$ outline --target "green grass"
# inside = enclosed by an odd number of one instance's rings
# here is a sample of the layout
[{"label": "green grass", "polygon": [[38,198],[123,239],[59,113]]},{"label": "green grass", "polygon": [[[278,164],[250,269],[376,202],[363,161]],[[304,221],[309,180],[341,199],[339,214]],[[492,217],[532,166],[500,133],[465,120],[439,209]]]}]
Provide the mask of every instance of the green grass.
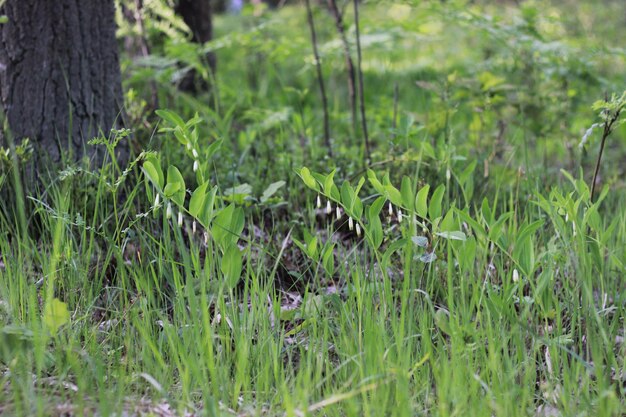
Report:
[{"label": "green grass", "polygon": [[[360,131],[352,133],[340,47],[336,44],[331,20],[320,11],[316,15],[328,86],[335,158],[329,159],[322,140],[321,113],[304,11],[299,6],[261,15],[216,17],[217,85],[213,93],[194,97],[178,93],[169,80],[176,66],[148,67],[126,55],[124,67],[128,112],[138,147],[157,151],[124,174],[110,165],[98,173],[70,163],[42,192],[28,191],[23,200],[10,169],[2,172],[0,216],[0,416],[158,415],[255,416],[623,416],[625,408],[626,212],[623,172],[625,125],[610,135],[600,177],[604,192],[592,203],[588,186],[598,152],[598,133],[583,150],[577,147],[586,129],[599,119],[590,106],[607,92],[624,91],[625,56],[619,30],[625,24],[619,1],[593,8],[594,2],[525,2],[525,7],[365,4],[362,24],[367,115],[375,150],[369,166],[380,180],[388,172],[390,188],[381,192],[366,172]],[[246,220],[241,235],[232,238],[230,219],[212,219],[203,229],[190,213],[188,192],[184,204],[146,178],[145,160],[178,167],[190,192],[206,180],[218,191],[212,209],[219,214],[234,201]],[[155,81],[160,108],[168,108],[186,121],[198,113],[198,159],[169,133],[156,131],[158,118],[148,104]],[[374,221],[364,214],[357,219],[364,235],[348,230],[346,212],[353,212],[356,196],[367,212],[381,194],[385,200],[380,217],[383,244],[373,244]],[[314,188],[334,168],[338,188],[346,179],[352,188],[365,177],[363,188],[349,199],[325,192],[318,210]],[[186,42],[175,36],[159,43],[155,24],[155,54],[185,61]],[[430,185],[426,214],[412,206],[414,194]],[[343,207],[340,222],[324,211],[328,196]],[[233,246],[242,257],[241,280],[231,276]],[[49,312],[54,298],[66,304],[70,318]],[[320,175],[307,184],[297,174],[304,165]],[[286,181],[271,197],[262,200],[263,190],[276,181]],[[397,128],[393,129],[394,87],[399,86]],[[223,140],[217,153],[208,157],[208,145]],[[166,195],[173,204],[173,217],[168,220]],[[427,249],[410,239],[426,236]],[[387,199],[395,200],[389,221]],[[202,164],[198,171],[192,170],[194,158]],[[173,127],[164,119],[158,127]]]}]

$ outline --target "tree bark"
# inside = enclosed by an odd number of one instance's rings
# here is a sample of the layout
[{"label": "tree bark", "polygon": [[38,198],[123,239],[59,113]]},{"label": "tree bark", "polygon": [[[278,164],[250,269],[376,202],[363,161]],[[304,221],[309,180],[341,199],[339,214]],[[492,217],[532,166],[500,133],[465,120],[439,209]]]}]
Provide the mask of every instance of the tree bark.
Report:
[{"label": "tree bark", "polygon": [[[175,8],[175,12],[180,16],[190,29],[192,34],[192,42],[200,44],[204,44],[212,39],[213,32],[211,2],[210,0],[179,0]],[[207,90],[208,88],[206,81],[198,77],[195,70],[190,70],[180,83],[179,88],[184,91],[194,92]],[[214,53],[208,53],[205,58],[211,72],[215,71],[216,67],[216,58]]]},{"label": "tree bark", "polygon": [[[110,129],[122,127],[122,89],[116,38],[114,0],[7,0],[0,12],[8,17],[8,22],[0,26],[0,97],[8,125],[16,139],[28,137],[34,143],[39,162],[43,157],[57,163],[67,151],[76,160],[88,154],[98,164],[106,154],[102,146],[88,146],[87,141],[102,134],[108,138]],[[127,144],[121,142],[116,149],[120,159],[127,158]]]}]

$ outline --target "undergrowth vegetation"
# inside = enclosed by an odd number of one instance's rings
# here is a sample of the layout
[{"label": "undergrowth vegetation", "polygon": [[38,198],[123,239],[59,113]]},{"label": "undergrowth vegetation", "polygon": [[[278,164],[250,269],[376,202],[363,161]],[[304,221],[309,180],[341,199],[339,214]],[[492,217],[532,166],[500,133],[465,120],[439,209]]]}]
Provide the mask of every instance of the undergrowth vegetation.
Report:
[{"label": "undergrowth vegetation", "polygon": [[[201,47],[190,43],[184,27],[163,0],[145,0],[142,26],[119,17],[128,128],[93,141],[112,153],[118,141],[131,141],[135,158],[123,167],[112,161],[97,170],[69,162],[33,189],[24,190],[17,164],[29,160],[29,141],[0,153],[0,415],[413,416],[623,416],[626,409],[626,182],[626,113],[624,28],[626,21],[622,1],[590,1],[462,2],[361,3],[359,10],[365,120],[370,144],[366,147],[362,113],[351,111],[343,45],[329,11],[315,5],[316,42],[328,100],[330,140],[325,141],[316,65],[304,6],[290,6],[275,10],[247,5],[241,15],[215,16],[215,40]],[[176,83],[192,68],[212,87],[196,96],[178,91]],[[354,14],[347,6],[344,17],[349,48],[356,54]],[[218,70],[213,75],[203,58],[208,50],[217,54]],[[150,44],[150,54],[141,53],[141,42]]]}]

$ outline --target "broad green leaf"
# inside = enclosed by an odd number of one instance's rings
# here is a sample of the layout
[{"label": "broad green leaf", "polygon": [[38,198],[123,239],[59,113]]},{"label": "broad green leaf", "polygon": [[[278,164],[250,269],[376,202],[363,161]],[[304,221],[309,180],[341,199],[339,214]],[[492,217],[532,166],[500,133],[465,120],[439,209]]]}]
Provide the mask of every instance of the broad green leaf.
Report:
[{"label": "broad green leaf", "polygon": [[390,201],[395,205],[399,207],[403,207],[402,198],[401,192],[390,184],[388,184],[384,186],[385,190],[385,194]]},{"label": "broad green leaf", "polygon": [[383,270],[387,268],[391,259],[391,256],[397,251],[402,248],[406,246],[410,241],[409,239],[400,239],[390,244],[383,255],[382,262]]},{"label": "broad green leaf", "polygon": [[372,203],[368,209],[369,215],[371,218],[378,217],[383,207],[386,200],[383,196],[379,197]]},{"label": "broad green leaf", "polygon": [[499,240],[502,234],[502,229],[506,221],[513,216],[514,212],[509,212],[502,214],[498,220],[492,223],[492,224],[489,228],[489,232],[488,237],[490,241],[496,242]]},{"label": "broad green leaf", "polygon": [[480,235],[483,237],[487,237],[487,233],[484,228],[465,211],[463,210],[455,209],[455,211],[461,220],[471,226],[475,233]]},{"label": "broad green leaf", "polygon": [[224,275],[224,278],[229,288],[232,289],[236,286],[240,279],[243,266],[243,258],[241,252],[236,244],[232,243],[226,250],[222,258],[221,265],[221,270]]},{"label": "broad green leaf", "polygon": [[375,174],[373,170],[368,170],[367,175],[370,182],[374,188],[377,192],[384,196],[386,195],[386,191],[384,186],[383,185],[378,179]]},{"label": "broad green leaf", "polygon": [[413,236],[411,239],[413,243],[420,247],[422,247],[424,248],[428,246],[429,242],[428,238],[424,236]]},{"label": "broad green leaf", "polygon": [[430,263],[434,262],[437,258],[437,257],[434,251],[432,252],[426,252],[420,256],[419,260],[422,262],[426,263]]},{"label": "broad green leaf", "polygon": [[168,167],[167,178],[167,182],[166,189],[169,185],[174,190],[172,195],[169,196],[174,202],[180,206],[184,206],[185,196],[185,183],[183,178],[180,172],[173,164]]},{"label": "broad green leaf", "polygon": [[284,181],[279,181],[271,184],[265,189],[260,199],[261,202],[264,203],[272,197],[278,190],[284,186],[285,186],[286,182]]},{"label": "broad green leaf", "polygon": [[181,145],[187,146],[187,145],[190,141],[186,134],[182,129],[178,127],[174,129],[174,136],[175,136]]},{"label": "broad green leaf", "polygon": [[155,111],[157,115],[171,124],[182,129],[186,127],[184,122],[182,118],[175,113],[169,110],[163,109],[159,109]]},{"label": "broad green leaf", "polygon": [[308,168],[303,166],[300,170],[299,175],[302,179],[306,186],[314,190],[315,191],[319,191],[319,185],[315,178],[312,176]]},{"label": "broad green leaf", "polygon": [[363,177],[361,177],[358,182],[356,187],[354,191],[354,195],[357,196],[358,196],[359,193],[365,182],[365,178]]},{"label": "broad green leaf", "polygon": [[430,201],[429,207],[429,211],[430,221],[434,221],[441,216],[442,210],[442,201],[445,190],[445,186],[442,184],[436,188]]},{"label": "broad green leaf", "polygon": [[46,304],[44,308],[43,321],[46,326],[50,331],[52,335],[56,334],[59,328],[68,322],[70,318],[70,314],[67,307],[67,304],[63,302],[56,298],[53,298],[50,302]]},{"label": "broad green leaf", "polygon": [[208,159],[212,158],[215,153],[220,149],[223,143],[223,142],[222,138],[210,144],[205,153],[206,155],[206,159]]},{"label": "broad green leaf", "polygon": [[465,241],[467,237],[466,236],[464,232],[460,231],[446,231],[442,232],[436,233],[436,235],[445,239],[452,240],[454,240]]},{"label": "broad green leaf", "polygon": [[322,254],[322,264],[327,273],[331,276],[334,274],[335,267],[334,262],[334,250],[335,244],[327,244]]},{"label": "broad green leaf", "polygon": [[144,161],[142,165],[142,169],[147,178],[158,188],[156,189],[162,190],[164,185],[164,176],[158,159],[154,158],[151,158]]},{"label": "broad green leaf", "polygon": [[234,204],[231,204],[219,212],[215,218],[211,230],[214,238],[222,250],[226,250],[230,246],[238,241],[240,235],[243,229],[244,223],[244,217],[243,210],[234,206]]},{"label": "broad green leaf", "polygon": [[307,255],[312,259],[317,260],[318,258],[318,241],[317,237],[312,237],[306,241],[306,245],[305,246]]},{"label": "broad green leaf", "polygon": [[[207,197],[206,191],[210,183],[206,182],[199,186],[193,193],[190,200],[189,205],[189,214],[200,221],[202,223],[201,215],[204,210]],[[202,224],[206,227],[208,225]]]},{"label": "broad green leaf", "polygon": [[375,249],[378,249],[382,243],[384,238],[381,220],[378,216],[373,216],[370,220],[367,226],[368,236],[371,241],[371,243]]},{"label": "broad green leaf", "polygon": [[168,198],[172,198],[176,192],[180,190],[181,188],[181,184],[177,182],[173,183],[168,183],[163,190],[166,197]]},{"label": "broad green leaf", "polygon": [[488,226],[491,227],[491,225],[495,220],[495,216],[492,211],[489,205],[487,198],[484,198],[482,202],[481,211],[483,217],[487,223]]},{"label": "broad green leaf", "polygon": [[451,330],[449,322],[449,316],[446,311],[442,309],[438,309],[436,312],[434,317],[436,325],[441,332],[447,335],[451,335]]},{"label": "broad green leaf", "polygon": [[410,212],[413,212],[415,200],[415,196],[413,187],[411,179],[407,176],[404,176],[401,183],[401,194],[403,206]]},{"label": "broad green leaf", "polygon": [[334,176],[336,172],[336,169],[333,169],[326,177],[323,184],[324,192],[327,196],[332,197],[334,182]]},{"label": "broad green leaf", "polygon": [[20,353],[24,353],[32,349],[34,335],[32,331],[24,326],[11,325],[0,327],[0,363],[8,364],[11,361]]},{"label": "broad green leaf", "polygon": [[218,187],[214,186],[207,194],[204,203],[204,207],[202,211],[199,216],[200,223],[207,229],[213,217],[214,207]]},{"label": "broad green leaf", "polygon": [[428,194],[431,186],[427,184],[419,190],[415,199],[415,211],[421,218],[426,219],[428,214]]}]

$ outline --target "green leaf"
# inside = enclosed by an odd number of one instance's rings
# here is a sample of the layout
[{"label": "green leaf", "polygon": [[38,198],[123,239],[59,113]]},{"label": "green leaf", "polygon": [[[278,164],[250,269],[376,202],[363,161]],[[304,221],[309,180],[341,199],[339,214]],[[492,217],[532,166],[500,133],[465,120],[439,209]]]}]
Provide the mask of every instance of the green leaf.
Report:
[{"label": "green leaf", "polygon": [[370,218],[378,217],[383,207],[386,200],[385,198],[381,196],[376,199],[371,205],[368,209],[369,214]]},{"label": "green leaf", "polygon": [[[199,186],[193,193],[190,200],[189,205],[189,214],[198,220],[202,223],[201,215],[204,211],[207,198],[206,190],[207,190],[209,184],[210,183],[206,182]],[[206,227],[208,225],[202,224]]]},{"label": "green leaf", "polygon": [[427,204],[429,189],[430,191],[430,185],[427,184],[419,190],[415,199],[415,212],[422,218],[426,220],[428,212],[428,202]]},{"label": "green leaf", "polygon": [[434,319],[436,325],[441,332],[448,335],[451,335],[451,331],[449,321],[449,316],[447,312],[443,309],[438,309],[435,314]]},{"label": "green leaf", "polygon": [[395,205],[399,207],[403,207],[402,198],[401,192],[390,184],[387,184],[384,186],[385,190],[385,194],[390,201]]},{"label": "green leaf", "polygon": [[208,228],[210,222],[213,217],[214,206],[217,192],[219,187],[215,186],[207,193],[206,198],[204,202],[204,207],[202,211],[199,216],[200,223],[205,227]]},{"label": "green leaf", "polygon": [[142,170],[147,178],[160,190],[162,190],[164,185],[164,177],[163,172],[161,168],[159,160],[155,157],[151,157],[143,162],[142,166]]},{"label": "green leaf", "polygon": [[231,204],[219,212],[215,218],[211,230],[214,238],[222,250],[226,250],[230,246],[238,241],[240,235],[243,229],[244,223],[244,217],[243,210],[234,206],[234,204]]},{"label": "green leaf", "polygon": [[44,307],[43,321],[46,326],[50,331],[52,335],[56,334],[59,328],[68,322],[70,318],[70,314],[68,310],[67,304],[63,302],[56,298],[54,298]]},{"label": "green leaf", "polygon": [[480,235],[483,237],[487,237],[487,233],[484,228],[465,211],[463,210],[455,209],[455,211],[459,217],[461,221],[463,221],[473,228],[475,233]]},{"label": "green leaf", "polygon": [[445,239],[452,240],[454,240],[465,241],[467,237],[466,236],[464,232],[460,231],[446,231],[442,232],[436,233],[436,235]]},{"label": "green leaf", "polygon": [[334,260],[334,250],[335,244],[328,244],[324,249],[322,255],[322,264],[326,272],[331,276],[334,274],[335,267]]},{"label": "green leaf", "polygon": [[306,186],[314,190],[315,191],[319,191],[319,185],[315,178],[312,176],[308,168],[304,167],[303,166],[300,170],[299,175],[302,179]]},{"label": "green leaf", "polygon": [[437,258],[437,257],[434,251],[432,252],[426,252],[420,256],[419,260],[422,262],[426,263],[430,263],[434,262]]},{"label": "green leaf", "polygon": [[413,212],[415,200],[415,197],[412,182],[408,176],[404,176],[402,180],[401,187],[401,194],[403,206],[409,211],[409,213]]},{"label": "green leaf", "polygon": [[502,229],[506,221],[513,216],[514,212],[509,212],[502,214],[498,220],[492,223],[492,224],[489,228],[489,232],[488,237],[490,241],[496,242],[499,240],[502,234]]},{"label": "green leaf", "polygon": [[430,221],[434,221],[441,216],[442,208],[442,201],[445,190],[445,186],[442,184],[436,188],[430,201],[429,210]]},{"label": "green leaf", "polygon": [[215,153],[220,149],[223,143],[223,139],[219,139],[211,144],[209,146],[205,152],[206,159],[208,159],[212,158]]},{"label": "green leaf", "polygon": [[334,181],[334,176],[336,172],[336,169],[333,169],[326,177],[324,181],[324,192],[327,196],[332,197],[333,191],[333,187],[335,186]]},{"label": "green leaf", "polygon": [[382,261],[383,271],[389,266],[389,264],[391,257],[395,252],[404,247],[411,241],[407,239],[399,239],[389,245],[389,246],[383,255]]},{"label": "green leaf", "polygon": [[412,237],[411,238],[412,242],[418,246],[424,248],[428,246],[429,242],[428,238],[424,236],[414,236]]},{"label": "green leaf", "polygon": [[20,353],[26,352],[32,349],[34,333],[26,327],[13,325],[7,325],[0,328],[0,362],[7,364],[15,358]]},{"label": "green leaf", "polygon": [[185,183],[183,178],[180,172],[173,164],[168,167],[167,177],[167,181],[166,190],[169,186],[172,191],[172,194],[168,196],[177,204],[182,207],[184,206],[185,196]]},{"label": "green leaf", "polygon": [[169,110],[163,109],[159,109],[154,112],[164,120],[177,127],[181,129],[185,129],[186,125],[182,118],[175,113]]},{"label": "green leaf", "polygon": [[353,213],[351,213],[351,209],[353,205],[354,197],[354,192],[348,181],[343,181],[340,191],[341,199],[341,203],[344,207],[350,216],[353,216]]},{"label": "green leaf", "polygon": [[243,266],[243,258],[241,252],[236,244],[231,244],[226,250],[222,258],[221,265],[221,270],[224,275],[224,277],[229,289],[233,289],[236,286],[240,279]]},{"label": "green leaf", "polygon": [[165,186],[164,193],[167,198],[172,198],[175,193],[180,190],[181,186],[181,184],[177,182],[173,183],[169,183]]},{"label": "green leaf", "polygon": [[284,186],[285,186],[286,182],[284,181],[279,181],[271,184],[265,189],[261,197],[260,198],[261,203],[264,203],[272,197],[278,190]]},{"label": "green leaf", "polygon": [[367,173],[368,178],[370,182],[376,191],[380,194],[384,196],[386,195],[386,191],[384,186],[383,185],[378,179],[375,174],[373,170],[368,170]]}]

